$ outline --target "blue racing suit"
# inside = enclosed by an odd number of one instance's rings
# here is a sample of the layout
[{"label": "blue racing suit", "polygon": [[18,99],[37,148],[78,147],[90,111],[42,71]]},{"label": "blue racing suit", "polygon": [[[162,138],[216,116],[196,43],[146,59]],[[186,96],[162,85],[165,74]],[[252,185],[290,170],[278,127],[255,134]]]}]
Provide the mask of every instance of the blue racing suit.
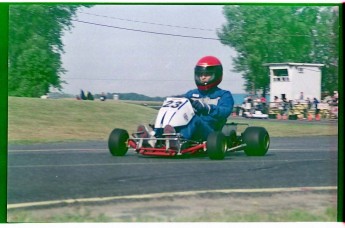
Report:
[{"label": "blue racing suit", "polygon": [[231,113],[233,109],[234,103],[233,97],[230,91],[223,90],[217,87],[216,87],[206,91],[196,89],[189,91],[185,94],[185,97],[194,100],[200,99],[204,103],[209,105],[210,108],[208,114],[201,114],[197,113],[192,119],[188,125],[176,130],[185,138],[188,139],[199,139],[206,140],[208,135],[213,131],[221,130],[226,122],[228,117]]}]

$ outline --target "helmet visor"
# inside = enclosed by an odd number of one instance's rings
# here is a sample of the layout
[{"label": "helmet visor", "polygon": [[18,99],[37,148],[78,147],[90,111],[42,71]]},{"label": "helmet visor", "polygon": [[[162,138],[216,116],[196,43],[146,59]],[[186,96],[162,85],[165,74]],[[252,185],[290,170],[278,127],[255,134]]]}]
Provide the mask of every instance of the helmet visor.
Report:
[{"label": "helmet visor", "polygon": [[196,67],[195,70],[195,80],[198,85],[201,85],[208,84],[214,81],[215,79],[215,73],[214,69],[210,69],[210,67],[207,68],[203,67]]}]

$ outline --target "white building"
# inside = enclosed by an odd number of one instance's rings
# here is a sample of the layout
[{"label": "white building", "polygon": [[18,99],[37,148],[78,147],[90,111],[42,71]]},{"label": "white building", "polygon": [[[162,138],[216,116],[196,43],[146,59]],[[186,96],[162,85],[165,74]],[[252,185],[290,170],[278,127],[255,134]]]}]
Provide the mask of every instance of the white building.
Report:
[{"label": "white building", "polygon": [[274,97],[276,96],[281,99],[285,98],[288,100],[299,100],[300,98],[301,92],[303,92],[304,100],[308,98],[312,101],[314,97],[320,100],[321,98],[321,68],[325,64],[299,63],[268,63],[263,65],[269,67],[270,77],[270,102],[274,102]]}]

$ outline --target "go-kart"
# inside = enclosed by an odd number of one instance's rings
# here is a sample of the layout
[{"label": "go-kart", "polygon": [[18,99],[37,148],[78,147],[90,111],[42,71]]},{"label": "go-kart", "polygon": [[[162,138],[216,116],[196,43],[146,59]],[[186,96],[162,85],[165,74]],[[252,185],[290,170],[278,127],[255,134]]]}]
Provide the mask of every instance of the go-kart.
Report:
[{"label": "go-kart", "polygon": [[[110,153],[114,156],[124,156],[127,152],[129,147],[133,148],[136,153],[148,156],[163,156],[171,157],[183,155],[187,155],[204,153],[212,160],[223,160],[228,152],[232,152],[240,150],[244,150],[245,154],[249,156],[263,156],[267,153],[270,143],[270,138],[266,129],[262,127],[249,126],[248,124],[233,123],[227,123],[218,131],[211,132],[208,136],[206,141],[195,139],[191,140],[185,139],[178,133],[163,133],[160,137],[154,138],[155,142],[155,146],[148,146],[146,142],[153,139],[149,137],[144,138],[140,137],[142,132],[134,132],[130,137],[127,130],[115,128],[110,134],[108,140],[108,146]],[[155,122],[151,127],[157,129],[163,129],[167,124],[177,128],[187,125],[196,114],[189,99],[183,98],[170,97],[165,100],[158,112]],[[237,125],[247,125],[243,133],[237,134]]]}]

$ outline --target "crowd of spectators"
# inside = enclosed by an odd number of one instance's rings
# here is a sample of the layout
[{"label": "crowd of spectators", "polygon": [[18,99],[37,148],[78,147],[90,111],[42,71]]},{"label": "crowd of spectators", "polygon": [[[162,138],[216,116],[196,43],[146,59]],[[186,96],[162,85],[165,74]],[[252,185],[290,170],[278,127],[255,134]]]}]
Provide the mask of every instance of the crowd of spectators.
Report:
[{"label": "crowd of spectators", "polygon": [[259,97],[251,96],[247,96],[244,100],[240,108],[239,116],[244,116],[246,112],[247,113],[253,114],[256,111],[261,111],[261,113],[266,114],[268,113],[268,110],[269,106],[265,97],[263,96]]},{"label": "crowd of spectators", "polygon": [[314,109],[316,114],[320,112],[319,105],[320,103],[327,104],[331,107],[330,109],[332,113],[332,106],[338,106],[338,92],[335,90],[331,96],[325,96],[321,101],[314,97],[312,99],[309,97],[305,97],[303,92],[300,93],[299,99],[292,100],[285,97],[279,98],[278,96],[274,96],[273,102],[268,102],[264,96],[259,97],[257,96],[247,96],[244,100],[242,104],[237,110],[237,114],[243,117],[246,112],[252,114],[256,111],[260,111],[265,114],[268,114],[269,109],[279,109],[282,116],[283,115],[288,115],[290,110],[294,109],[295,105],[301,105],[299,104],[307,105],[304,111],[307,112]]}]

